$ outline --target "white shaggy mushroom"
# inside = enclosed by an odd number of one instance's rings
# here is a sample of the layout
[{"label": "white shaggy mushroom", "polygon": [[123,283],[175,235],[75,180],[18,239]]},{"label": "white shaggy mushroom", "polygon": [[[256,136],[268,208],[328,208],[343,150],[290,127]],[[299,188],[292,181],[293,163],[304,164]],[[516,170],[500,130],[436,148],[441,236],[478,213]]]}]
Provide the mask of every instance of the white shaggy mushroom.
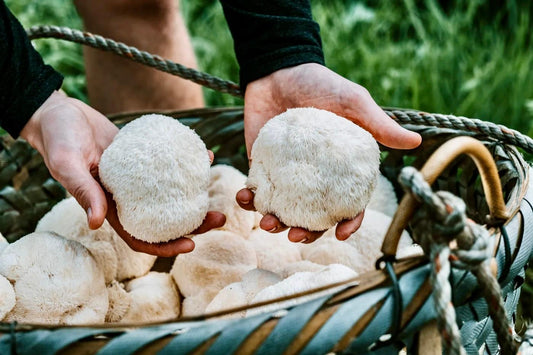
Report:
[{"label": "white shaggy mushroom", "polygon": [[369,261],[358,253],[360,252],[350,244],[345,241],[338,241],[332,233],[335,231],[329,232],[328,230],[328,234],[324,235],[313,243],[300,245],[300,251],[303,259],[314,263],[323,265],[336,264],[341,264],[359,272],[364,268],[369,266],[365,264]]},{"label": "white shaggy mushroom", "polygon": [[[250,271],[243,275],[242,281],[230,284],[223,288],[214,298],[205,309],[205,313],[212,313],[224,310],[248,305],[256,295],[259,292],[265,288],[281,281],[282,280],[279,275],[270,271],[258,268]],[[241,317],[244,317],[246,313],[244,310],[236,314]]]},{"label": "white shaggy mushroom", "polygon": [[373,191],[379,171],[379,148],[371,134],[348,120],[330,112],[313,108],[297,108],[290,109],[268,121],[260,131],[251,151],[252,161],[246,186],[255,192],[254,203],[257,210],[263,214],[271,213],[275,215],[285,224],[292,227],[301,227],[313,231],[323,231],[329,229],[341,220],[353,218],[365,208]]},{"label": "white shaggy mushroom", "polygon": [[9,244],[7,240],[5,239],[1,233],[0,234],[0,254],[1,254],[5,247]]},{"label": "white shaggy mushroom", "polygon": [[[205,313],[209,314],[221,311],[239,307],[247,305],[247,300],[243,289],[242,288],[241,282],[237,282],[228,285],[218,292],[216,296],[212,300],[205,308]],[[245,312],[240,312],[238,316],[245,317]]]},{"label": "white shaggy mushroom", "polygon": [[181,312],[182,317],[192,317],[202,315],[205,313],[205,309],[217,294],[217,291],[211,290],[207,290],[205,291],[201,291],[197,294],[188,296],[183,298]]},{"label": "white shaggy mushroom", "polygon": [[324,265],[312,262],[308,260],[302,260],[300,261],[286,265],[280,272],[280,276],[284,279],[298,272],[317,272],[323,269]]},{"label": "white shaggy mushroom", "polygon": [[[334,263],[342,264],[351,268],[357,272],[362,273],[374,269],[375,262],[381,255],[381,247],[382,243],[392,219],[383,213],[369,209],[367,209],[360,228],[345,241],[340,241],[335,238],[333,228],[327,231],[321,238],[314,242],[309,244],[300,244],[300,251],[303,259],[311,261],[315,263],[326,265]],[[400,248],[413,244],[408,233],[403,231],[400,241]]]},{"label": "white shaggy mushroom", "polygon": [[298,246],[288,240],[288,230],[284,232],[273,234],[260,229],[254,229],[250,234],[248,240],[255,250],[257,257],[257,267],[263,269],[278,273],[286,266],[302,260]]},{"label": "white shaggy mushroom", "polygon": [[202,224],[208,210],[208,192],[210,161],[205,144],[194,131],[170,117],[152,114],[143,116],[125,125],[115,137],[112,143],[103,153],[99,165],[99,173],[102,183],[113,196],[117,206],[118,217],[125,230],[138,239],[152,243],[169,241],[189,234]]},{"label": "white shaggy mushroom", "polygon": [[379,211],[389,216],[389,217],[393,217],[397,209],[398,205],[398,200],[392,184],[386,177],[381,174],[379,174],[376,187],[373,192],[369,202],[367,206],[368,209]]},{"label": "white shaggy mushroom", "polygon": [[205,307],[217,293],[228,284],[239,281],[246,272],[257,267],[257,259],[254,249],[240,236],[232,232],[217,230],[213,230],[195,237],[195,249],[190,253],[178,255],[170,271],[181,293],[185,298],[205,293],[207,302]]},{"label": "white shaggy mushroom", "polygon": [[[358,275],[355,271],[343,265],[337,264],[331,264],[316,272],[298,272],[279,282],[260,291],[253,299],[251,304],[267,301],[304,292],[345,281],[354,278]],[[251,309],[247,311],[247,316],[283,307],[289,307],[339,290],[341,286],[331,288],[308,295],[264,306],[259,308]]]},{"label": "white shaggy mushroom", "polygon": [[0,276],[0,321],[12,310],[15,305],[16,299],[15,293],[13,287],[7,278],[1,275]]},{"label": "white shaggy mushroom", "polygon": [[121,320],[121,323],[156,322],[168,320],[177,318],[180,314],[180,295],[169,273],[151,272],[146,275],[130,281],[126,283],[125,288],[131,298],[131,303],[129,309],[125,315]]},{"label": "white shaggy mushroom", "polygon": [[53,233],[32,233],[10,244],[4,251],[0,260],[0,272],[13,284],[16,296],[16,305],[4,320],[32,323],[57,324],[80,324],[103,323],[108,309],[108,296],[102,271],[86,248],[78,242],[63,238]]},{"label": "white shaggy mushroom", "polygon": [[149,272],[157,257],[132,250],[119,236],[106,220],[98,230],[91,230],[88,226],[86,214],[84,210],[74,198],[70,197],[59,202],[46,214],[41,218],[36,227],[36,232],[54,232],[68,239],[75,240],[81,243],[89,250],[103,270],[107,284],[115,279],[121,281],[127,279],[144,275]]},{"label": "white shaggy mushroom", "polygon": [[247,177],[237,169],[227,165],[219,164],[211,167],[210,172],[210,180],[208,188],[209,200],[209,210],[222,212],[226,217],[226,223],[221,229],[234,232],[242,236],[247,236],[253,228],[255,223],[256,213],[242,209],[236,202],[236,195],[238,191],[245,187]]},{"label": "white shaggy mushroom", "polygon": [[118,322],[123,319],[126,314],[129,310],[132,302],[132,298],[130,294],[126,291],[123,284],[117,281],[112,281],[107,287],[108,293],[109,305],[107,313],[105,319],[106,322]]}]

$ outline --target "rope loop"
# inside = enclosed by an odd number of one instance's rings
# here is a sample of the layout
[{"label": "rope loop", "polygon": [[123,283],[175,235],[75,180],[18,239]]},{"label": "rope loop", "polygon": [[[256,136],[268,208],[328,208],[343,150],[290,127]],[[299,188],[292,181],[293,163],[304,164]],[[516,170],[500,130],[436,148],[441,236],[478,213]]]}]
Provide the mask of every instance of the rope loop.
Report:
[{"label": "rope loop", "polygon": [[497,281],[490,271],[489,261],[492,257],[493,246],[487,229],[468,219],[466,215],[466,205],[461,199],[448,192],[443,191],[433,192],[421,173],[412,167],[404,167],[400,173],[399,182],[406,191],[413,194],[414,198],[422,204],[412,219],[413,239],[419,243],[432,262],[431,279],[434,291],[433,297],[437,314],[437,320],[444,348],[448,354],[461,355],[466,353],[462,345],[460,333],[456,320],[454,307],[452,303],[452,292],[449,278],[452,266],[470,270],[476,278],[483,295],[489,305],[489,314],[493,320],[495,330],[501,349],[501,354],[516,354],[516,346],[501,295],[501,290]]},{"label": "rope loop", "polygon": [[464,230],[466,223],[466,206],[463,200],[446,191],[440,191],[434,194],[431,188],[422,175],[413,167],[404,167],[399,177],[400,184],[408,191],[412,193],[416,200],[422,203],[425,208],[419,210],[413,218],[412,224],[414,229],[428,231],[432,233],[423,233],[417,241],[427,253],[435,242],[448,244],[452,240],[461,232]]}]

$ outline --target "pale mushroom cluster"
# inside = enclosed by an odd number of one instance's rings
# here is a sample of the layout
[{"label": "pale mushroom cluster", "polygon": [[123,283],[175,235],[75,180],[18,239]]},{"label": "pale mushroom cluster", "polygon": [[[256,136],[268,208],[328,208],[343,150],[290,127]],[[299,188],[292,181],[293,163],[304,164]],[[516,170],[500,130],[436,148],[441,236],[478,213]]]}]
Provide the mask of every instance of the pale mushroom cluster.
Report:
[{"label": "pale mushroom cluster", "polygon": [[[88,229],[84,211],[74,198],[68,198],[56,205],[38,224],[35,232],[9,244],[0,235],[0,321],[54,324],[135,323],[156,322],[241,308],[238,312],[222,315],[243,317],[270,309],[289,306],[339,289],[332,288],[304,297],[262,307],[243,308],[251,305],[354,279],[360,274],[372,269],[397,204],[392,186],[388,180],[372,170],[365,178],[363,171],[356,171],[349,167],[342,179],[333,181],[325,172],[316,173],[327,180],[323,183],[363,186],[364,192],[357,194],[364,202],[354,210],[339,214],[333,219],[324,219],[315,229],[329,229],[322,237],[310,244],[292,243],[287,238],[288,230],[273,235],[259,228],[259,213],[245,210],[236,205],[235,195],[242,187],[254,185],[257,193],[262,189],[258,175],[248,177],[231,166],[215,165],[197,175],[173,175],[167,179],[177,179],[176,186],[161,185],[171,190],[186,181],[197,181],[198,186],[189,189],[191,199],[197,202],[202,214],[209,209],[224,212],[228,222],[221,228],[194,236],[195,248],[192,252],[179,255],[165,268],[161,269],[154,256],[132,251],[106,221],[97,231]],[[142,209],[147,215],[135,224],[147,223],[135,235],[152,236],[146,240],[163,240],[172,233],[153,226],[168,222],[166,217],[155,217],[156,211],[153,206]],[[366,206],[366,212],[361,228],[345,241],[338,241],[334,235],[335,221],[353,217]],[[144,182],[123,180],[129,178],[122,176],[115,181],[134,185],[135,189],[160,183],[157,177]],[[207,154],[204,146],[198,146],[196,168],[203,170]],[[163,203],[164,208],[174,209],[175,214],[193,218],[189,212],[183,212],[187,204],[169,206]],[[401,247],[409,253],[414,249],[407,233],[402,236]],[[134,155],[133,146],[143,141],[125,143],[130,154]],[[143,171],[144,177],[170,173]],[[257,155],[253,155],[252,168],[262,159]],[[323,144],[332,144],[323,137],[313,137]],[[112,192],[120,206],[120,193]],[[316,180],[309,193],[320,187]],[[188,140],[189,131],[179,139]],[[295,134],[292,128],[283,134]],[[292,197],[307,191],[293,192]],[[196,223],[185,228],[190,232]],[[326,165],[326,169],[337,169],[332,165]],[[369,138],[358,132],[357,137]],[[182,162],[171,168],[179,169]],[[363,183],[361,179],[374,179]]]},{"label": "pale mushroom cluster", "polygon": [[143,116],[125,125],[115,137],[112,143],[103,153],[99,165],[99,176],[104,187],[112,194],[117,206],[118,217],[124,229],[136,238],[150,243],[165,242],[189,234],[201,225],[207,213],[209,204],[207,188],[209,183],[210,163],[208,152],[204,143],[195,132],[175,119],[162,115],[152,114]]},{"label": "pale mushroom cluster", "polygon": [[342,220],[355,218],[367,205],[374,189],[379,172],[380,151],[377,143],[370,133],[346,119],[327,111],[311,108],[293,108],[269,120],[261,129],[252,147],[251,156],[252,161],[246,186],[255,192],[254,205],[261,214],[273,213],[287,226],[304,228],[313,231],[323,231],[332,227]]}]

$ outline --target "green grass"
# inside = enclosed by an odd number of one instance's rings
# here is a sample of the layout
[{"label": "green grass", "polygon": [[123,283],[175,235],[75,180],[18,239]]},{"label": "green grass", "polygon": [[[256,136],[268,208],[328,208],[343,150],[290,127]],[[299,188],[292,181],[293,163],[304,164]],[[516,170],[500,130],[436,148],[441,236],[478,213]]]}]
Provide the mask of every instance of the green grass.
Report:
[{"label": "green grass", "polygon": [[[502,124],[528,133],[533,115],[533,54],[531,47],[532,6],[529,2],[509,1],[505,7],[494,1],[455,1],[444,7],[434,0],[407,0],[395,2],[348,1],[334,0],[327,2],[312,0],[313,12],[320,25],[327,65],[340,74],[366,87],[380,105],[414,108],[430,112],[448,113],[478,118]],[[220,2],[213,0],[201,0],[193,2],[182,1],[182,7],[189,26],[202,71],[238,82],[238,69],[232,49],[232,40],[223,17]],[[86,101],[83,62],[79,45],[50,39],[35,41],[37,48],[48,62],[65,75],[65,91],[74,96]],[[44,2],[25,0],[7,0],[8,5],[24,25],[51,24],[82,28],[71,0],[51,0]],[[211,106],[242,104],[241,100],[205,89],[206,101]]]}]

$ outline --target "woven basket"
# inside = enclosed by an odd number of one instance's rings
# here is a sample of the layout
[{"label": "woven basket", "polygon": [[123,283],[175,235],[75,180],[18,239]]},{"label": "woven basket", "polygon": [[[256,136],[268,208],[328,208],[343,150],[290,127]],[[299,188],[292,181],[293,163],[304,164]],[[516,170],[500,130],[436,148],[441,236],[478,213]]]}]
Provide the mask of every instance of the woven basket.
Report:
[{"label": "woven basket", "polygon": [[[429,278],[430,265],[425,257],[415,257],[395,262],[392,273],[385,270],[377,270],[360,275],[357,279],[342,284],[342,290],[306,301],[287,309],[272,311],[245,318],[232,318],[240,309],[194,318],[184,318],[159,324],[105,325],[89,325],[85,327],[44,326],[27,324],[0,323],[0,354],[134,354],[175,354],[196,353],[219,354],[273,354],[282,353],[325,354],[329,352],[364,353],[371,351],[395,351],[404,344],[413,349],[427,336],[419,336],[420,331],[436,317]],[[394,185],[399,199],[404,194],[397,182],[397,176],[403,167],[409,165],[420,168],[434,151],[451,138],[465,135],[479,139],[489,150],[496,165],[509,218],[486,228],[498,243],[494,254],[498,265],[498,277],[509,318],[515,313],[525,269],[533,249],[533,208],[529,201],[533,200],[533,190],[529,183],[529,167],[513,143],[529,149],[528,140],[501,126],[489,125],[489,130],[482,121],[410,111],[386,109],[387,113],[423,136],[423,144],[417,149],[402,151],[382,147],[382,172]],[[32,231],[40,217],[64,196],[64,190],[48,175],[41,159],[26,143],[4,137],[0,157],[0,231],[11,241]],[[247,160],[243,144],[243,113],[241,108],[223,108],[165,113],[194,128],[209,148],[215,151],[216,163],[230,164],[247,173]],[[482,345],[491,350],[497,346],[485,302],[480,298],[475,279],[468,271],[454,269],[450,280],[453,290],[453,300],[461,328],[463,344],[469,353],[476,353]],[[490,209],[483,191],[479,170],[468,156],[458,156],[433,183],[433,189],[450,191],[465,200],[469,217],[479,224],[486,224]],[[126,114],[112,117],[118,126],[139,115]],[[318,291],[306,293],[307,297],[317,295]]]}]

